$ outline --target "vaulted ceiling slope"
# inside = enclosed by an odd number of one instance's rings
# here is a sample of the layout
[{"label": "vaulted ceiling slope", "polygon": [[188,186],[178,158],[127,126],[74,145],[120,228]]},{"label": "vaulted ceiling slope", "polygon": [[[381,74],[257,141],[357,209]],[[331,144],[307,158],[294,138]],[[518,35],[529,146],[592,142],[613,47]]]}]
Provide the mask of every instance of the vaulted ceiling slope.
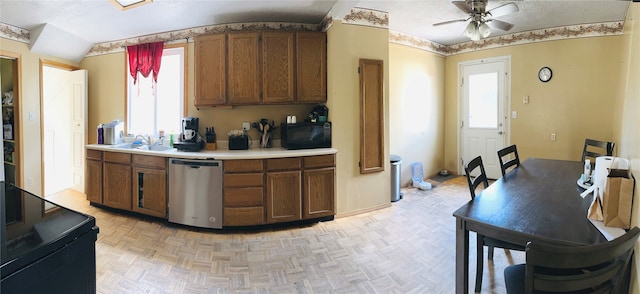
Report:
[{"label": "vaulted ceiling slope", "polygon": [[[60,1],[40,0],[0,1],[0,22],[9,25],[39,33],[42,38],[49,32],[57,32],[90,45],[159,33],[220,24],[267,22],[318,24],[326,17],[342,19],[353,7],[388,12],[390,30],[410,35],[446,46],[470,41],[462,35],[468,23],[460,22],[434,27],[434,23],[468,17],[449,0],[375,0],[354,1],[348,0],[290,0],[286,1],[262,0],[247,1],[243,0],[154,0],[149,4],[123,11],[114,6],[110,0],[72,0]],[[518,12],[499,17],[500,20],[515,24],[508,32],[492,29],[491,37],[548,28],[612,22],[624,22],[630,1],[610,0],[566,1],[536,0],[488,1],[487,10],[513,1],[519,8]]]}]

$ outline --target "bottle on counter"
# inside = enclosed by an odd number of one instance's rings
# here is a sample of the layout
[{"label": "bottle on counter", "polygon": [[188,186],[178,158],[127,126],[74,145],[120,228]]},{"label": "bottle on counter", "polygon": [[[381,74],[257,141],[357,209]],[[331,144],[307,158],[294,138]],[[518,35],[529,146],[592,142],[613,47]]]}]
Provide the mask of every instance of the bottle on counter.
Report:
[{"label": "bottle on counter", "polygon": [[104,144],[104,129],[102,124],[99,124],[97,130],[97,140],[98,144]]}]

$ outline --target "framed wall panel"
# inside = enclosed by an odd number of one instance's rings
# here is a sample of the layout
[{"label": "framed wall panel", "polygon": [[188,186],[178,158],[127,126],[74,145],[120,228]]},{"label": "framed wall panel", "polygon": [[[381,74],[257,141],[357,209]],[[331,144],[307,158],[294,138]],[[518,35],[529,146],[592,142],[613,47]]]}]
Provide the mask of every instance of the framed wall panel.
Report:
[{"label": "framed wall panel", "polygon": [[384,115],[383,106],[384,102],[383,81],[383,60],[360,59],[359,65],[360,85],[360,174],[384,171]]}]

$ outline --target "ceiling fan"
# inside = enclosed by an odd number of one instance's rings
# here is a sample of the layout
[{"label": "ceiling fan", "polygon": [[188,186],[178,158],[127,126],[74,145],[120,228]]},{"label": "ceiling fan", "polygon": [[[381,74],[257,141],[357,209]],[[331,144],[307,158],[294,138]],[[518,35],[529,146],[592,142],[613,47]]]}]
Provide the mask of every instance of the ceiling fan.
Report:
[{"label": "ceiling fan", "polygon": [[470,16],[466,18],[447,21],[433,24],[433,26],[437,26],[460,22],[465,22],[471,20],[464,31],[463,35],[469,37],[472,41],[477,41],[490,35],[491,31],[488,24],[495,28],[505,31],[509,31],[513,26],[513,24],[495,19],[497,17],[513,13],[519,11],[518,7],[515,3],[511,2],[498,6],[487,11],[486,8],[488,0],[467,0],[463,1],[451,1],[454,5]]}]

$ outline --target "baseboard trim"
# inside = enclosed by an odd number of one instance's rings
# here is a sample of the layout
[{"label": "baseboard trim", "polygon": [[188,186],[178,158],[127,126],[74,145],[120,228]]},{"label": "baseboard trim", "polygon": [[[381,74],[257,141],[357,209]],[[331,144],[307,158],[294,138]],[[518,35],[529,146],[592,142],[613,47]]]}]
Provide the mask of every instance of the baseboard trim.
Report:
[{"label": "baseboard trim", "polygon": [[353,216],[378,210],[386,208],[391,207],[391,203],[386,203],[382,204],[366,208],[358,210],[351,211],[343,213],[336,214],[334,218],[341,218]]}]

